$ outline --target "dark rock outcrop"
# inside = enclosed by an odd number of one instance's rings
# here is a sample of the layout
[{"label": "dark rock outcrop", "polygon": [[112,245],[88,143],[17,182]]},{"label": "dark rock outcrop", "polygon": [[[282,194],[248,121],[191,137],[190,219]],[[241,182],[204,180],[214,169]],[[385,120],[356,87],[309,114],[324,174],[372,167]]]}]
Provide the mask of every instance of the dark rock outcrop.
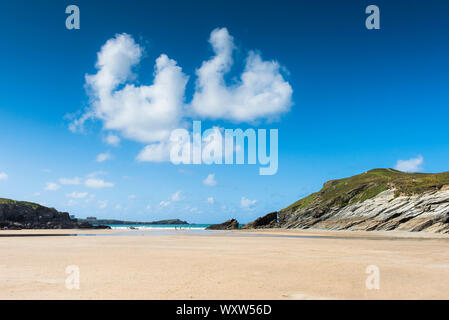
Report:
[{"label": "dark rock outcrop", "polygon": [[6,199],[0,199],[0,229],[18,230],[21,229],[105,229],[109,228],[108,226],[98,225],[95,226],[86,222],[79,222],[75,219],[71,219],[69,213],[65,212],[60,212],[55,209],[42,206],[34,203],[17,201]]},{"label": "dark rock outcrop", "polygon": [[98,219],[94,217],[89,217],[85,219],[78,219],[78,221],[82,222],[86,222],[99,224],[112,225],[164,225],[162,224],[171,225],[185,225],[190,224],[186,221],[185,221],[178,219],[171,219],[155,221],[147,222],[131,221],[127,221],[112,219]]},{"label": "dark rock outcrop", "polygon": [[272,228],[277,227],[278,221],[278,212],[272,212],[263,216],[258,218],[254,221],[242,226],[242,229],[247,229],[268,228]]},{"label": "dark rock outcrop", "polygon": [[210,226],[205,229],[208,230],[230,230],[237,229],[239,228],[239,224],[237,220],[235,219],[231,219],[219,224],[215,224]]}]

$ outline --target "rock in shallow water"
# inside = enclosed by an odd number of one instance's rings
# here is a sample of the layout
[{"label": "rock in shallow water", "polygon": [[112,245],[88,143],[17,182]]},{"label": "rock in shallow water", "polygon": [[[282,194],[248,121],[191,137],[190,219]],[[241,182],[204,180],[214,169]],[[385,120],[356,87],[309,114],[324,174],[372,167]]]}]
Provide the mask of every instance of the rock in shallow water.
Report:
[{"label": "rock in shallow water", "polygon": [[238,221],[235,219],[231,219],[219,224],[215,224],[210,226],[205,229],[207,230],[229,230],[238,229],[239,225]]}]

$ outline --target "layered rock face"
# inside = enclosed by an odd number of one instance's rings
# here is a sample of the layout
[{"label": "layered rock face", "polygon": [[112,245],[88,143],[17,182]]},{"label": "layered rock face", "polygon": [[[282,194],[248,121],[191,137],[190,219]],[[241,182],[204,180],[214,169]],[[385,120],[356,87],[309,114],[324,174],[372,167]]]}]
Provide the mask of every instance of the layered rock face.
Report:
[{"label": "layered rock face", "polygon": [[242,226],[242,229],[253,229],[266,228],[270,228],[277,227],[278,225],[278,212],[272,212],[262,217],[258,218],[254,221]]},{"label": "layered rock face", "polygon": [[68,212],[60,212],[55,209],[46,207],[31,203],[2,199],[3,200],[0,204],[0,229],[11,229],[15,230],[22,229],[76,229],[80,228],[85,229],[90,229],[97,228],[99,229],[110,228],[106,226],[94,226],[86,222],[78,223],[76,219],[71,219]]},{"label": "layered rock face", "polygon": [[287,210],[279,213],[279,226],[287,228],[318,228],[336,230],[364,230],[368,231],[377,230],[425,231],[428,232],[449,233],[449,190],[427,192],[421,195],[405,196],[395,197],[395,190],[387,190],[368,200],[341,208],[328,208],[326,209],[310,207],[291,212]]},{"label": "layered rock face", "polygon": [[375,169],[350,177],[326,182],[321,190],[299,200],[276,213],[271,213],[246,225],[245,228],[269,228],[273,227],[290,228],[316,228],[336,230],[362,230],[367,231],[380,230],[423,231],[430,232],[449,233],[449,172],[426,174],[428,173],[406,173],[391,169]]}]

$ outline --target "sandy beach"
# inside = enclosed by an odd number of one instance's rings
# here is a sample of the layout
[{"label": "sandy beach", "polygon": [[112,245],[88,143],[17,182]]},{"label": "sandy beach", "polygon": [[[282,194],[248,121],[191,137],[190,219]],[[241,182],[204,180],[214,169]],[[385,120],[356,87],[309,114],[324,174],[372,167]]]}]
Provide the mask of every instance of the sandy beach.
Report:
[{"label": "sandy beach", "polygon": [[[0,231],[0,299],[449,299],[449,236],[422,233],[376,232],[337,232],[290,230],[244,231],[223,232],[155,231],[124,231],[110,230],[104,231],[64,230]],[[79,270],[79,289],[66,289],[67,266],[76,266]],[[379,288],[367,288],[366,281],[369,276],[366,272],[368,266],[375,266],[379,272]],[[68,234],[83,234],[79,236],[21,236]],[[5,237],[5,235],[20,235],[21,237]]]}]

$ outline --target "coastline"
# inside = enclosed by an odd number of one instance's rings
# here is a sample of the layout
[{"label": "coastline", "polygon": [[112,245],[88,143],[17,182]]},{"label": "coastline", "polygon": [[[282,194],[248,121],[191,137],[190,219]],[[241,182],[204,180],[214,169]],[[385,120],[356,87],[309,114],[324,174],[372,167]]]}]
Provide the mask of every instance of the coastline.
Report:
[{"label": "coastline", "polygon": [[[225,230],[207,230],[207,234],[230,234],[234,233],[244,235],[266,235],[295,236],[308,236],[331,237],[335,237],[343,239],[348,238],[382,239],[449,239],[449,234],[445,234],[426,232],[414,232],[393,230],[387,231],[362,231],[344,230],[308,229],[265,228],[264,228],[259,229],[247,229]],[[0,235],[17,234],[28,234],[32,235],[47,234],[60,234],[81,235],[85,234],[90,235],[113,235],[118,234],[131,236],[135,233],[141,231],[149,232],[167,230],[170,234],[175,231],[174,235],[184,232],[195,231],[206,231],[203,227],[193,228],[186,227],[181,229],[169,228],[145,228],[132,230],[127,227],[122,228],[102,229],[33,229],[11,230],[0,230]],[[129,232],[126,235],[123,231]]]},{"label": "coastline", "polygon": [[[449,241],[449,236],[431,234],[387,232],[362,232],[307,230],[260,230],[252,230],[191,232],[186,230],[164,232],[131,230],[125,234],[116,230],[19,230],[1,231],[0,235],[14,234],[25,235],[53,234],[102,235],[98,236],[64,236],[2,237],[0,244],[0,254],[4,259],[0,266],[0,299],[248,299],[355,299],[449,299],[449,251],[440,249]],[[68,290],[65,285],[67,275],[64,270],[72,264],[80,268],[80,290]],[[367,276],[366,268],[371,265],[379,266],[380,274],[380,290],[368,290],[365,284]]]}]

